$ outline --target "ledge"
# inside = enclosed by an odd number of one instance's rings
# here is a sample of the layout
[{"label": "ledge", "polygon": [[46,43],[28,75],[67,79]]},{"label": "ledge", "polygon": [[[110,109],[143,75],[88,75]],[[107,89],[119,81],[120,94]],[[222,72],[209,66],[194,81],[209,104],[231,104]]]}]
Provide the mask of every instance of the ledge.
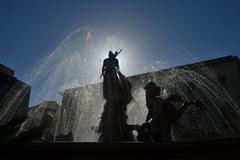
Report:
[{"label": "ledge", "polygon": [[187,160],[202,159],[206,160],[211,159],[240,159],[240,138],[230,138],[228,139],[210,140],[206,141],[184,142],[162,143],[37,143],[15,144],[0,145],[0,152],[1,158],[8,159],[8,158],[19,159],[75,159],[94,159],[107,158],[116,159],[118,158],[123,159],[127,158],[132,159],[146,159],[158,157],[157,159],[183,159]]}]

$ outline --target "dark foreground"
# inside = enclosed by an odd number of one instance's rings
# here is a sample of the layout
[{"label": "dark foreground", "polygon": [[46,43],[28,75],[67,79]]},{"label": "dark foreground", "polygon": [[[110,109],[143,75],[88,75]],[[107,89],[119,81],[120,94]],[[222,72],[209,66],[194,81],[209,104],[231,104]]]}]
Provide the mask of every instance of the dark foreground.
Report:
[{"label": "dark foreground", "polygon": [[203,160],[215,159],[219,160],[226,159],[226,160],[233,159],[240,159],[240,138],[233,138],[231,139],[226,139],[206,141],[190,142],[164,143],[159,144],[139,143],[37,143],[19,144],[15,144],[1,145],[0,150],[0,159],[45,159],[68,159],[103,159],[130,159],[134,160],[141,159],[169,159],[173,160],[178,159],[191,160],[195,160],[205,159]]}]

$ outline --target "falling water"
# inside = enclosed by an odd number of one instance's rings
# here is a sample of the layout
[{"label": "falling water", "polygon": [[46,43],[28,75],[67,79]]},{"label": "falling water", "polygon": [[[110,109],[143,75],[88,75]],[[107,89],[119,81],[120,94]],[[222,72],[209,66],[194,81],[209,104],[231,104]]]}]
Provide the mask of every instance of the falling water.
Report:
[{"label": "falling water", "polygon": [[[240,112],[239,108],[232,98],[226,90],[218,81],[212,71],[211,71],[203,64],[199,64],[198,67],[193,70],[189,67],[175,68],[169,70],[157,71],[147,74],[143,76],[135,77],[130,77],[135,87],[133,94],[138,104],[132,105],[130,111],[131,117],[137,117],[138,114],[142,115],[144,111],[146,116],[146,112],[140,108],[144,108],[145,102],[139,97],[143,97],[144,90],[142,89],[145,84],[150,81],[154,81],[160,86],[162,87],[162,95],[166,97],[172,94],[178,93],[184,101],[199,100],[205,107],[200,108],[192,106],[189,108],[175,126],[175,131],[173,134],[175,140],[194,140],[215,138],[232,137],[240,135]],[[130,123],[142,123],[144,119],[139,120],[132,118]],[[180,135],[184,128],[188,133],[184,133],[189,138],[183,137]],[[182,130],[179,130],[179,126],[181,126]],[[140,103],[141,107],[138,107]]]},{"label": "falling water", "polygon": [[[204,65],[200,65],[198,69],[198,73],[187,68],[181,69],[175,69],[171,70],[165,74],[160,82],[160,85],[170,90],[175,90],[175,92],[179,93],[183,99],[183,100],[188,101],[196,99],[201,101],[206,107],[206,110],[192,107],[184,116],[188,116],[188,122],[192,122],[192,126],[188,126],[192,131],[197,130],[201,130],[201,133],[204,138],[227,137],[230,136],[239,136],[240,112],[239,108],[233,100],[226,90],[218,81],[210,70]],[[190,116],[193,119],[189,120]],[[187,122],[182,121],[183,124]]]},{"label": "falling water", "polygon": [[10,121],[13,117],[15,113],[18,109],[18,108],[21,104],[29,92],[30,89],[29,86],[20,82],[17,82],[11,89],[9,93],[4,97],[0,104],[1,108],[0,113],[0,126],[4,125]]},{"label": "falling water", "polygon": [[[122,42],[113,35],[108,35],[101,31],[97,29],[92,27],[85,26],[71,32],[54,50],[54,51],[48,54],[44,57],[36,64],[29,69],[20,79],[26,83],[32,85],[32,94],[30,102],[30,105],[35,105],[40,103],[45,100],[55,100],[61,103],[60,93],[66,89],[85,85],[100,82],[99,76],[101,70],[100,66],[100,62],[106,57],[109,50],[119,50],[121,46]],[[10,120],[17,108],[17,107],[30,89],[28,85],[23,84],[19,82],[12,89],[8,96],[5,97],[1,104],[2,108],[0,118],[0,122],[3,123]]]}]

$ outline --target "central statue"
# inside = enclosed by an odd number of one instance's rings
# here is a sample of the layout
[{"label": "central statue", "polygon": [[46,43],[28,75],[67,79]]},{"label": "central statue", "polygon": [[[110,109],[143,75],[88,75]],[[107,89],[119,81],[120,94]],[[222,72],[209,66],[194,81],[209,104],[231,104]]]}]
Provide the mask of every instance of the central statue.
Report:
[{"label": "central statue", "polygon": [[108,57],[103,61],[102,72],[100,79],[103,75],[103,96],[106,100],[106,103],[104,105],[104,109],[102,114],[100,123],[99,124],[98,131],[101,135],[98,141],[105,142],[112,142],[133,141],[134,137],[132,133],[133,126],[127,124],[127,118],[128,118],[126,113],[127,109],[127,105],[131,102],[132,98],[131,93],[131,85],[127,78],[120,72],[119,64],[117,56],[122,50],[118,51],[120,52],[115,52],[115,54],[110,50]]},{"label": "central statue", "polygon": [[120,52],[116,52],[114,55],[112,51],[109,51],[109,53],[108,58],[107,58],[103,61],[102,72],[101,76],[103,76],[104,77],[103,82],[103,95],[106,100],[109,100],[113,94],[114,92],[115,94],[114,89],[115,91],[120,88],[120,82],[118,78],[118,73],[120,73],[119,68],[119,63],[117,57],[116,59],[117,55],[123,50],[118,51]]}]

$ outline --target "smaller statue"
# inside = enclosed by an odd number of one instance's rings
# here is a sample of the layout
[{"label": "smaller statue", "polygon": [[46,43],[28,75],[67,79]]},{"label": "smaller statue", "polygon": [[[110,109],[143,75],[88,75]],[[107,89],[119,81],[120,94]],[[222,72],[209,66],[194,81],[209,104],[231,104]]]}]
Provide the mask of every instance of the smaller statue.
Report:
[{"label": "smaller statue", "polygon": [[177,110],[173,103],[170,103],[175,99],[181,99],[179,95],[172,95],[170,96],[166,99],[161,98],[160,95],[160,90],[161,88],[151,81],[144,88],[146,92],[146,103],[148,110],[148,114],[145,122],[142,126],[138,128],[138,134],[137,138],[139,141],[152,142],[168,142],[172,141],[171,132],[171,128],[172,124],[176,122],[182,115],[187,108],[189,106],[193,104],[197,104],[197,101],[184,102],[181,108]]}]

